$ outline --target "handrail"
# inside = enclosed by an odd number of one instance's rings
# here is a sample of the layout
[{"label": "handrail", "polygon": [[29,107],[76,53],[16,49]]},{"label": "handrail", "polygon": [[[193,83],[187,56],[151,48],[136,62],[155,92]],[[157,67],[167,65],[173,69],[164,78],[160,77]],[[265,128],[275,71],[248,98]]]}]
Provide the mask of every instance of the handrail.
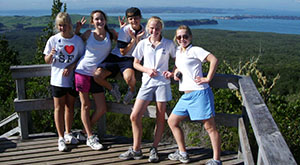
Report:
[{"label": "handrail", "polygon": [[[265,103],[264,103],[251,78],[247,76],[240,76],[224,74],[216,74],[210,84],[213,88],[227,88],[235,90],[239,89],[243,100],[243,104],[252,127],[259,149],[257,164],[296,164],[296,162],[269,111]],[[27,124],[26,114],[29,109],[24,109],[24,105],[29,103],[30,101],[34,102],[37,100],[27,100],[24,95],[25,91],[24,78],[50,76],[50,65],[46,64],[42,65],[18,66],[11,66],[12,77],[16,80],[18,97],[14,102],[16,112],[20,113],[20,125],[22,138],[28,137],[28,127],[22,126]],[[239,130],[241,146],[244,158],[246,164],[254,164],[246,133],[243,119],[238,116],[229,116],[233,119],[237,120],[235,124],[239,127]],[[130,114],[130,105],[125,106],[121,104],[113,103],[108,103],[108,109],[113,112],[120,113],[120,112]],[[145,116],[155,117],[155,107],[150,106]],[[43,99],[39,101],[44,101],[53,105],[50,99]],[[219,116],[227,116],[225,115],[216,115]],[[124,108],[128,110],[124,111],[123,112]],[[37,108],[42,108],[40,107],[34,107]]]}]

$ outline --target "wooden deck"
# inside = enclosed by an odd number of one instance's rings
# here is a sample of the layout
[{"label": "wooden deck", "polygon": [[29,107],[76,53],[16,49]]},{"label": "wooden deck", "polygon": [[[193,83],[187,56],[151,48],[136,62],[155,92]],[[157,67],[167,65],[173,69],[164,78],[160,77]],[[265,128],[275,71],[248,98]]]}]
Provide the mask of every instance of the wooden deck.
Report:
[{"label": "wooden deck", "polygon": [[[0,164],[144,164],[148,163],[149,149],[152,143],[148,142],[143,142],[142,146],[143,146],[142,150],[144,154],[144,158],[141,160],[131,160],[123,161],[118,158],[119,155],[127,150],[131,145],[131,139],[120,137],[105,137],[102,141],[106,149],[99,151],[94,151],[84,144],[74,145],[68,145],[69,151],[65,152],[59,152],[57,149],[57,136],[48,136],[46,137],[40,137],[30,138],[22,141],[18,138],[2,139],[0,141]],[[199,148],[188,148],[188,153],[190,154],[191,162],[190,164],[205,164],[206,161],[212,157],[212,150],[198,147]],[[158,164],[182,164],[178,161],[174,161],[168,160],[167,155],[170,153],[175,151],[177,147],[173,144],[161,144],[158,149],[161,161]],[[237,159],[237,152],[222,152],[222,160],[224,165],[243,164],[243,160]]]}]

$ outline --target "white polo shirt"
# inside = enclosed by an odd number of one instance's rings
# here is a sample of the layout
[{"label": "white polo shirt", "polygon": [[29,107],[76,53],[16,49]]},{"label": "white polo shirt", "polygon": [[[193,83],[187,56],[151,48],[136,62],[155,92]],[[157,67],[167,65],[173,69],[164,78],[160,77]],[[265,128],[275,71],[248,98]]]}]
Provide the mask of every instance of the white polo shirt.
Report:
[{"label": "white polo shirt", "polygon": [[53,47],[54,49],[55,47],[56,53],[53,57],[53,60],[51,64],[51,77],[50,84],[54,86],[61,87],[73,87],[73,80],[74,72],[72,71],[67,77],[62,75],[65,68],[69,65],[75,62],[79,58],[83,55],[84,51],[84,44],[82,40],[79,36],[75,35],[71,38],[66,38],[62,37],[60,33],[58,33],[55,35],[50,37],[46,45],[43,53],[46,55],[49,55]]},{"label": "white polo shirt", "polygon": [[[129,36],[129,31],[132,31],[134,35],[136,31],[132,28],[130,24],[126,25],[125,27],[121,28],[119,32],[118,33],[118,39],[116,40],[121,41],[126,43],[130,43],[131,39],[132,39],[130,35]],[[136,46],[136,44],[126,53],[127,54],[123,56],[120,52],[120,48],[116,46],[111,52],[111,53],[120,57],[132,57],[132,53],[134,50]],[[146,38],[147,34],[146,35],[146,31],[143,36],[142,35],[141,40],[145,38]],[[144,28],[141,24],[142,30],[144,30]]]},{"label": "white polo shirt", "polygon": [[195,81],[195,78],[198,76],[203,77],[202,68],[202,63],[204,63],[206,58],[210,53],[202,48],[197,46],[194,46],[190,45],[185,51],[180,47],[177,48],[176,53],[176,59],[175,64],[177,68],[182,74],[182,79],[179,83],[179,90],[182,91],[200,90],[208,88],[209,86],[207,83],[198,85]]},{"label": "white polo shirt", "polygon": [[142,80],[142,86],[150,87],[155,86],[170,84],[170,80],[165,78],[162,74],[164,71],[168,71],[169,63],[169,57],[175,58],[176,45],[172,41],[168,39],[162,38],[160,44],[155,47],[157,48],[152,48],[152,43],[149,41],[150,37],[147,37],[149,38],[143,40],[138,43],[132,55],[134,57],[141,61],[143,58],[143,66],[147,68],[149,68],[156,69],[158,72],[158,76],[154,77],[151,78],[147,73],[143,73]]}]

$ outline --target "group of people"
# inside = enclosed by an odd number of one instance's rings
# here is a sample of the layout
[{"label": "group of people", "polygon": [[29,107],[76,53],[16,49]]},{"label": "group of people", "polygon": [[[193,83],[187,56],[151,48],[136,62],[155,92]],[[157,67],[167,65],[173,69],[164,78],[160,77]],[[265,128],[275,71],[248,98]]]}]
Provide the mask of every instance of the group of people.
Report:
[{"label": "group of people", "polygon": [[[139,8],[131,7],[126,10],[126,21],[120,19],[120,29],[118,33],[112,29],[108,28],[106,14],[100,10],[94,10],[90,15],[90,24],[94,26],[93,30],[88,30],[81,34],[80,29],[86,22],[85,17],[77,22],[76,29],[73,31],[71,17],[66,12],[61,12],[57,15],[55,25],[58,32],[48,40],[44,51],[46,63],[51,64],[51,86],[54,103],[54,119],[59,138],[58,143],[58,151],[67,151],[67,144],[76,144],[83,141],[94,150],[101,150],[103,146],[96,135],[92,131],[92,127],[106,111],[105,88],[113,95],[117,102],[121,102],[121,96],[118,85],[109,83],[106,78],[114,78],[120,71],[129,89],[123,99],[123,104],[129,104],[136,93],[135,84],[135,70],[142,72],[142,83],[135,100],[130,118],[132,124],[133,140],[133,146],[127,151],[118,157],[123,160],[144,158],[141,150],[142,130],[142,117],[151,101],[156,101],[156,122],[154,140],[149,156],[149,162],[160,162],[157,148],[162,136],[165,125],[165,115],[167,102],[173,99],[170,84],[172,78],[179,83],[179,90],[185,92],[174,108],[167,121],[178,145],[177,151],[168,155],[169,160],[178,160],[184,164],[190,161],[185,145],[183,132],[179,125],[181,121],[188,117],[192,120],[202,120],[210,138],[213,150],[213,158],[206,164],[223,164],[220,160],[221,142],[214,120],[215,115],[213,94],[208,84],[212,79],[216,71],[218,60],[214,55],[200,47],[192,45],[192,33],[189,27],[185,25],[179,26],[174,37],[174,42],[161,36],[165,23],[158,17],[154,16],[149,18],[145,28],[141,23],[142,16]],[[79,95],[81,103],[81,118],[84,128],[76,137],[70,132],[73,119],[75,98]],[[90,116],[90,92],[94,99],[96,106],[94,113]],[[202,65],[206,61],[210,63],[208,74],[203,78]],[[173,70],[169,70],[169,61],[170,57],[176,61]],[[112,49],[112,41],[116,41],[116,47]]]}]

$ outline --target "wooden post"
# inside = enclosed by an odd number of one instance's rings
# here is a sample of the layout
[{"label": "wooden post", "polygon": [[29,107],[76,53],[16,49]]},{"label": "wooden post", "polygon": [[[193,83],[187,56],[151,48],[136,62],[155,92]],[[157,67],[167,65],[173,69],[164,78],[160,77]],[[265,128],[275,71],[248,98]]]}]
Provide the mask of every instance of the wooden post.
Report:
[{"label": "wooden post", "polygon": [[[20,131],[22,140],[23,139],[28,139],[28,133],[29,135],[28,128],[28,112],[19,112],[18,115],[19,115],[18,124],[21,131]],[[17,97],[18,100],[25,99],[25,84],[24,79],[16,79],[16,83]]]}]

